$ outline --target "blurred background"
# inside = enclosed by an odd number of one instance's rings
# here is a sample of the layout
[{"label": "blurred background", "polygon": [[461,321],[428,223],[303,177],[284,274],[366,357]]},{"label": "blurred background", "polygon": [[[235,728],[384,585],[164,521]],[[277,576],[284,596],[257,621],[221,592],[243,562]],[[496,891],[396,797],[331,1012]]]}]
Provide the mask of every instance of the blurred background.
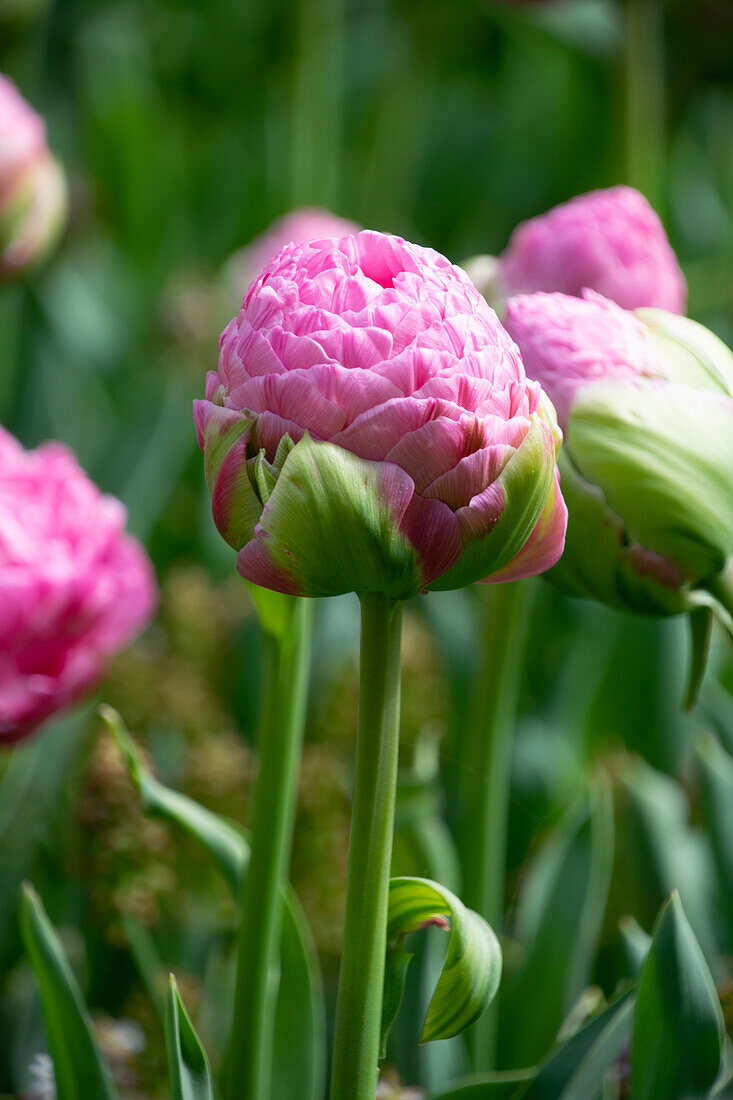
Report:
[{"label": "blurred background", "polygon": [[[190,408],[216,358],[217,334],[238,308],[244,291],[230,257],[287,210],[310,204],[432,246],[454,259],[502,251],[516,223],[582,191],[626,181],[642,189],[662,217],[690,282],[690,314],[733,341],[733,6],[729,0],[563,0],[532,3],[444,0],[0,0],[0,66],[48,121],[50,142],[69,175],[72,213],[63,245],[38,273],[0,289],[0,420],[30,447],[51,436],[70,444],[91,476],[129,508],[130,527],[150,549],[163,591],[159,619],[131,651],[116,660],[98,694],[123,714],[162,778],[221,812],[246,821],[253,775],[252,740],[257,711],[259,634],[248,596],[211,521]],[[618,976],[617,919],[630,912],[647,932],[668,889],[677,886],[729,1006],[727,955],[733,950],[733,899],[725,895],[698,737],[712,728],[733,751],[733,662],[718,636],[701,704],[691,718],[680,713],[687,655],[684,623],[637,620],[566,599],[539,581],[534,587],[513,770],[507,894],[507,1019],[533,1008],[533,1039],[517,1028],[501,1042],[508,1065],[528,1064],[542,1053],[587,986],[609,996]],[[20,955],[14,903],[20,879],[34,879],[77,967],[126,1097],[166,1096],[159,1005],[161,981],[175,967],[205,1043],[216,1049],[221,1022],[213,1010],[228,971],[234,912],[207,860],[163,825],[145,820],[116,748],[96,722],[92,702],[0,761],[0,1094],[44,1097],[43,1039],[34,983]],[[396,866],[458,886],[458,862],[451,835],[456,778],[451,742],[466,717],[482,619],[475,592],[458,592],[412,602],[405,635],[404,754]],[[329,995],[334,988],[340,942],[355,712],[356,601],[344,597],[320,606],[292,877],[313,926]],[[460,1042],[416,1051],[415,1021],[406,1018],[395,1069],[408,1084],[437,1085],[463,1066]],[[528,990],[523,975],[562,931],[566,955],[580,936],[584,952]],[[527,889],[551,842],[568,856],[553,862],[550,895]]]}]

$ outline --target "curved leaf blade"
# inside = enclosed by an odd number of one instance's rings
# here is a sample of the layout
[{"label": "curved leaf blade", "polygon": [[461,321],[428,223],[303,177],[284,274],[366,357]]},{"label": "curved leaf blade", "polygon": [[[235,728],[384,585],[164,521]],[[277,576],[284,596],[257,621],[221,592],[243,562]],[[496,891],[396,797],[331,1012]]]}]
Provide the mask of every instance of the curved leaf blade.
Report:
[{"label": "curved leaf blade", "polygon": [[210,1067],[206,1053],[200,1042],[180,996],[174,976],[170,974],[170,982],[166,1001],[165,1018],[165,1036],[171,1091],[171,1100],[215,1100]]},{"label": "curved leaf blade", "polygon": [[20,925],[23,942],[40,987],[44,1021],[49,1052],[53,1061],[58,1100],[117,1100],[117,1094],[94,1037],[91,1021],[81,991],[59,938],[45,911],[42,901],[30,884],[26,883],[21,887],[20,904]]},{"label": "curved leaf blade", "polygon": [[[448,1038],[458,1034],[475,1022],[497,993],[502,973],[502,958],[500,946],[494,932],[483,918],[465,906],[455,894],[431,880],[411,877],[391,878],[389,898],[387,976],[384,987],[389,990],[389,973],[396,967],[405,967],[403,943],[405,935],[432,924],[451,930],[445,961],[427,1011],[420,1040],[424,1042]],[[394,1015],[400,1005],[391,1005]],[[384,1020],[387,1028],[393,1020]]]},{"label": "curved leaf blade", "polygon": [[674,1100],[686,1100],[707,1095],[717,1079],[723,1058],[724,1044],[723,1016],[713,979],[682,907],[679,895],[675,890],[663,907],[657,921],[651,946],[640,976],[632,1043],[632,1100],[657,1100],[661,1096]]},{"label": "curved leaf blade", "polygon": [[608,1071],[630,1041],[634,1003],[633,990],[628,990],[587,1023],[567,1040],[552,1051],[534,1078],[518,1095],[524,1100],[595,1100],[601,1096]]},{"label": "curved leaf blade", "polygon": [[154,777],[130,735],[120,715],[111,707],[102,704],[97,710],[114,736],[127,765],[132,780],[139,792],[146,812],[165,820],[204,846],[218,865],[230,887],[236,895],[249,862],[250,850],[246,838],[237,826],[205,808],[191,798],[167,787]]},{"label": "curved leaf blade", "polygon": [[536,1069],[527,1069],[474,1075],[455,1082],[448,1088],[429,1093],[428,1100],[515,1100],[521,1093],[522,1088],[536,1075]]},{"label": "curved leaf blade", "polygon": [[[293,890],[289,886],[283,897],[283,911],[280,944],[280,980],[277,999],[271,1088],[273,1100],[291,1100],[295,1087],[304,1100],[318,1100],[322,1097],[326,1071],[326,1016],[319,960],[305,916]],[[237,826],[202,806],[191,798],[168,788],[153,776],[118,713],[104,705],[98,710],[116,738],[147,812],[166,821],[203,846],[217,865],[235,897],[239,896],[249,863],[250,849],[246,835]]]},{"label": "curved leaf blade", "polygon": [[[518,903],[515,937],[527,949],[524,962],[502,987],[499,1014],[499,1044],[509,1064],[533,1064],[543,1059],[554,1043],[563,1022],[588,984],[601,930],[611,879],[614,850],[613,806],[607,782],[600,780],[569,810],[540,847],[530,865]],[[516,1028],[516,1019],[532,1018],[532,1028]]]}]

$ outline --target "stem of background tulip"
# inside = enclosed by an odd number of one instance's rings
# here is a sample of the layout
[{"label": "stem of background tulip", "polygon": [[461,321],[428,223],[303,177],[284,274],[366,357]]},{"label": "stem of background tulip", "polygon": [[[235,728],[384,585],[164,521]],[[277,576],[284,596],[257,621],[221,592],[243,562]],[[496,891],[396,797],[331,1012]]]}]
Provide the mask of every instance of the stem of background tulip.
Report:
[{"label": "stem of background tulip", "polygon": [[274,632],[264,631],[265,680],[258,743],[259,768],[254,799],[250,863],[242,891],[236,988],[231,1036],[222,1074],[222,1093],[226,1100],[269,1100],[274,1017],[278,980],[278,947],[281,919],[281,891],[286,883],[295,811],[298,771],[306,709],[313,600],[281,597],[291,603],[288,627]]},{"label": "stem of background tulip", "polygon": [[626,86],[626,127],[627,161],[626,181],[643,192],[653,206],[661,212],[665,199],[664,174],[665,150],[665,88],[663,34],[664,30],[663,0],[626,0],[625,10],[626,38],[625,76]]},{"label": "stem of background tulip", "polygon": [[330,1100],[374,1100],[377,1084],[385,957],[389,883],[399,742],[401,603],[374,592],[361,598],[361,629],[359,713],[344,936],[337,1000]]},{"label": "stem of background tulip", "polygon": [[[482,915],[498,934],[501,928],[503,912],[511,759],[532,588],[530,583],[521,581],[501,585],[480,593],[485,598],[482,659],[478,674],[472,719],[461,758],[467,789],[463,807],[458,845],[463,865],[463,901]],[[474,1069],[480,1071],[494,1068],[496,1052],[497,1006],[496,1000],[466,1034]]]}]

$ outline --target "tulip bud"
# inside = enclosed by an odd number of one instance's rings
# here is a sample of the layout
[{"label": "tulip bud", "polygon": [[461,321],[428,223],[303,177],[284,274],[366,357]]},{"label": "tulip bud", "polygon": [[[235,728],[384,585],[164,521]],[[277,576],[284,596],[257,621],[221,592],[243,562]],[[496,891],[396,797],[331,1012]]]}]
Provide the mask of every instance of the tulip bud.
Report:
[{"label": "tulip bud", "polygon": [[699,323],[656,309],[627,313],[601,296],[588,293],[581,300],[556,293],[518,296],[507,303],[506,325],[523,352],[527,370],[555,398],[566,438],[560,463],[562,489],[570,511],[565,553],[550,577],[574,594],[594,597],[612,605],[655,614],[672,614],[715,603],[724,620],[732,602],[725,577],[733,555],[733,354]]},{"label": "tulip bud", "polygon": [[626,185],[581,195],[519,225],[514,231],[505,252],[498,258],[479,256],[467,261],[466,268],[487,300],[501,312],[507,299],[521,293],[556,292],[579,297],[585,288],[594,290],[627,309],[655,306],[677,313],[685,313],[687,294],[686,283],[660,220],[642,194]]},{"label": "tulip bud", "polygon": [[403,599],[429,588],[457,588],[480,580],[499,581],[534,574],[554,564],[562,549],[566,518],[554,460],[560,438],[553,410],[536,384],[527,381],[517,349],[463,272],[437,253],[383,234],[365,233],[284,248],[251,285],[239,314],[221,335],[219,369],[208,376],[206,399],[195,403],[195,416],[217,528],[238,553],[238,569],[249,581],[280,591],[311,596],[376,590]]},{"label": "tulip bud", "polygon": [[64,223],[67,206],[65,178],[47,145],[44,122],[22,98],[12,82],[0,73],[0,280],[10,278],[20,273],[43,256],[57,240]]}]

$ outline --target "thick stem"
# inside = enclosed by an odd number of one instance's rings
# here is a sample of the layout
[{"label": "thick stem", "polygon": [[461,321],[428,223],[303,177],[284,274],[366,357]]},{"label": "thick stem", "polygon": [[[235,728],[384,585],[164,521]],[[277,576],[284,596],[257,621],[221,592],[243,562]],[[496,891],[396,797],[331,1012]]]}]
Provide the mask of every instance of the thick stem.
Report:
[{"label": "thick stem", "polygon": [[343,949],[338,990],[330,1100],[373,1100],[376,1095],[385,957],[390,861],[391,857],[399,739],[401,604],[381,594],[368,594],[361,599],[362,620],[360,662],[359,717]]},{"label": "thick stem", "polygon": [[[503,912],[510,777],[513,737],[516,721],[530,592],[527,582],[516,582],[498,586],[486,594],[482,655],[471,724],[463,755],[466,795],[462,810],[459,845],[463,866],[463,900],[483,916],[497,933],[501,930]],[[495,1002],[468,1032],[467,1037],[475,1069],[480,1071],[494,1068],[496,1048],[497,1006]]]},{"label": "thick stem", "polygon": [[222,1092],[226,1100],[268,1100],[270,1084],[275,1005],[279,978],[278,947],[281,919],[281,893],[287,878],[296,801],[297,780],[306,708],[312,612],[312,600],[293,599],[291,627],[278,634],[264,632],[265,680],[258,746],[259,768],[254,800],[250,864],[242,890],[236,987],[232,1031],[223,1069]]}]

